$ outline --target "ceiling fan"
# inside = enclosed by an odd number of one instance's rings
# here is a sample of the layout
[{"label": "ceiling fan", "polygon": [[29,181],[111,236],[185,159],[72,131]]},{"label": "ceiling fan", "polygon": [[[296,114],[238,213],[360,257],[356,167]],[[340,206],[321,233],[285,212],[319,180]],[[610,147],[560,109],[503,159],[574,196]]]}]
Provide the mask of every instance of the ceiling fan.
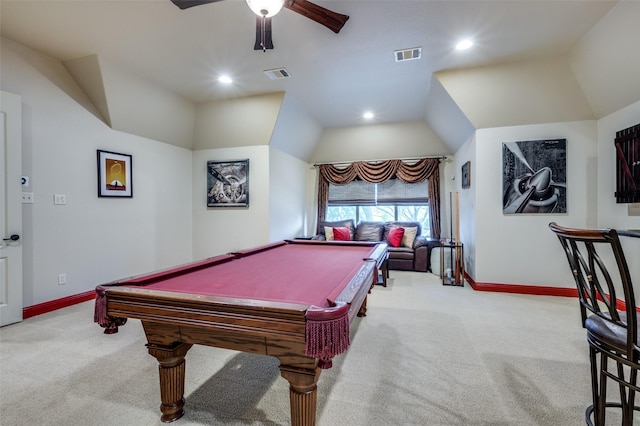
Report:
[{"label": "ceiling fan", "polygon": [[[282,7],[286,8],[302,15],[324,26],[338,34],[349,18],[349,16],[331,11],[306,0],[246,0],[250,8],[257,15],[256,22],[256,41],[254,46],[254,50],[262,50],[273,49],[273,45],[271,35],[271,17],[278,13]],[[175,5],[184,10],[191,7],[217,2],[223,0],[171,0]]]}]

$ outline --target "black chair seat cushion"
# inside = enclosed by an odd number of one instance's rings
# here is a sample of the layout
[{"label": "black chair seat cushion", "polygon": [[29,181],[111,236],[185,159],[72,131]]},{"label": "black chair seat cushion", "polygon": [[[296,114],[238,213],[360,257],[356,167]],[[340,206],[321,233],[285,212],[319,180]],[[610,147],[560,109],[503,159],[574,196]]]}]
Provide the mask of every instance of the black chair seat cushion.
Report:
[{"label": "black chair seat cushion", "polygon": [[[620,353],[625,354],[627,349],[627,329],[597,315],[590,315],[585,321],[585,327],[589,336],[608,347],[613,349]],[[620,313],[621,320],[626,322],[626,313]],[[640,331],[637,339],[640,341]]]}]

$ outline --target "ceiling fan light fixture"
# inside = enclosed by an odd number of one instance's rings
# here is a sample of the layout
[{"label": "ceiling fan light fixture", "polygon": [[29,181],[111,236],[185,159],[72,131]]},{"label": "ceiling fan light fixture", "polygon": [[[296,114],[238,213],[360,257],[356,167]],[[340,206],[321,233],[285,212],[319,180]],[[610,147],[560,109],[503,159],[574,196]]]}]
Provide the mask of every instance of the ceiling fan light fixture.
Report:
[{"label": "ceiling fan light fixture", "polygon": [[284,4],[284,0],[246,0],[247,4],[254,13],[259,16],[269,18],[277,14],[282,8]]}]

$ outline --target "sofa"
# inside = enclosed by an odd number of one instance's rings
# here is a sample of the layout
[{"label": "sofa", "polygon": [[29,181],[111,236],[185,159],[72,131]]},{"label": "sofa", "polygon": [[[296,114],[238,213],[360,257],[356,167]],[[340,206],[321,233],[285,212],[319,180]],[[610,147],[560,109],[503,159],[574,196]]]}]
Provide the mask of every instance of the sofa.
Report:
[{"label": "sofa", "polygon": [[[312,238],[316,240],[347,239],[327,237],[327,232],[332,233],[336,228],[340,231],[347,227],[350,241],[363,241],[384,242],[388,244],[388,262],[387,266],[389,270],[400,270],[426,272],[430,270],[430,260],[432,248],[439,245],[439,241],[421,236],[421,224],[417,222],[361,222],[356,226],[352,219],[347,220],[320,222],[318,226],[318,233]],[[394,228],[404,228],[405,234],[400,245],[394,248],[388,239]]]}]

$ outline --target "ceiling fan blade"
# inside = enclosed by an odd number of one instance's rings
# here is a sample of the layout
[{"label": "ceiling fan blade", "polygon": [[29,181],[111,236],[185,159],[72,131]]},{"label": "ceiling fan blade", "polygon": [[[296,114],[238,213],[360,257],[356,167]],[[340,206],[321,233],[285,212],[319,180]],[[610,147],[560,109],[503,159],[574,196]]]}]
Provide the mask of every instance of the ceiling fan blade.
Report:
[{"label": "ceiling fan blade", "polygon": [[285,0],[284,7],[285,7],[310,19],[320,24],[325,26],[337,34],[342,28],[350,16],[337,13],[317,5],[306,0]]},{"label": "ceiling fan blade", "polygon": [[192,7],[216,2],[223,0],[171,0],[174,4],[182,10]]},{"label": "ceiling fan blade", "polygon": [[271,25],[271,18],[265,18],[256,16],[256,39],[254,47],[254,50],[261,50],[265,51],[268,49],[273,49]]}]

